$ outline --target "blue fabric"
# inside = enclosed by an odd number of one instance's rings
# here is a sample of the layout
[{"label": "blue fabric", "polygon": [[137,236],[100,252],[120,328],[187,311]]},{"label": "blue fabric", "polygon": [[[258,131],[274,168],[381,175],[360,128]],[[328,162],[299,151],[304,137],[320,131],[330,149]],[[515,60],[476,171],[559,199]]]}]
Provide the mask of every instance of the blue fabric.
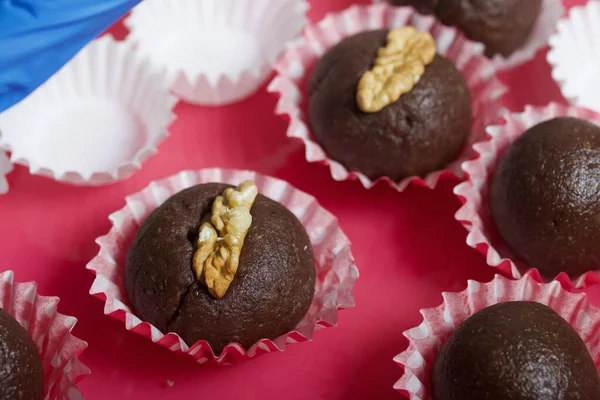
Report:
[{"label": "blue fabric", "polygon": [[135,6],[141,0],[0,0],[0,112],[19,102],[54,74],[82,48]]}]

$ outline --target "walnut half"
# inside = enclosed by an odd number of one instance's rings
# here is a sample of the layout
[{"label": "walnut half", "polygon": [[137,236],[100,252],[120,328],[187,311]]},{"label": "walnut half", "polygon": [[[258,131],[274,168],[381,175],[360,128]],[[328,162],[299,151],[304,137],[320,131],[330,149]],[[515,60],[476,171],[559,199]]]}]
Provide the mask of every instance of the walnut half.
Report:
[{"label": "walnut half", "polygon": [[197,279],[207,286],[208,290],[214,297],[219,298],[224,296],[234,278],[238,268],[240,255],[244,240],[252,222],[250,210],[258,194],[258,189],[254,182],[246,181],[234,188],[227,188],[222,195],[217,197],[213,203],[209,221],[203,223],[200,228],[196,245],[197,249],[193,258],[193,270]]},{"label": "walnut half", "polygon": [[432,62],[436,53],[436,45],[434,40],[428,32],[421,32],[412,27],[409,26],[391,30],[388,34],[386,47],[380,48],[373,67],[364,73],[359,82],[357,93],[357,103],[362,112],[373,113],[381,110],[399,99],[401,95],[411,91],[425,72],[425,66]]}]

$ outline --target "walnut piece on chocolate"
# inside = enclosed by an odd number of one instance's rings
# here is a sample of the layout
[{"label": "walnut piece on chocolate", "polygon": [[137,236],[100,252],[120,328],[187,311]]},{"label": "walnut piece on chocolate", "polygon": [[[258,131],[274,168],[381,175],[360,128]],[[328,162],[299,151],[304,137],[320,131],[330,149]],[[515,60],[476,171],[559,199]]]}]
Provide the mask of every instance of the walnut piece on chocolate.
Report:
[{"label": "walnut piece on chocolate", "polygon": [[372,68],[364,73],[359,82],[357,94],[357,103],[363,112],[378,112],[390,104],[397,101],[402,95],[411,91],[421,78],[425,71],[425,67],[432,62],[436,54],[436,45],[434,40],[428,32],[419,32],[413,27],[408,26],[391,30],[387,36],[387,45],[379,49],[377,57]]},{"label": "walnut piece on chocolate", "polygon": [[309,84],[308,118],[314,137],[331,158],[342,164],[350,171],[362,173],[373,180],[386,176],[396,182],[412,176],[425,176],[431,172],[442,169],[458,157],[463,149],[471,129],[471,99],[469,89],[463,75],[450,59],[436,55],[412,90],[404,94],[395,102],[375,113],[364,113],[357,104],[357,85],[363,74],[372,67],[375,53],[387,43],[388,30],[377,30],[358,33],[341,41],[326,52],[317,63],[312,73]]},{"label": "walnut piece on chocolate", "polygon": [[217,298],[223,298],[234,278],[238,268],[240,255],[244,240],[252,222],[250,210],[258,194],[258,189],[253,181],[245,181],[236,188],[227,188],[222,195],[217,197],[212,206],[212,211],[209,222],[205,222],[201,225],[197,242],[197,249],[193,258],[193,268],[197,279],[206,285],[212,295]]}]

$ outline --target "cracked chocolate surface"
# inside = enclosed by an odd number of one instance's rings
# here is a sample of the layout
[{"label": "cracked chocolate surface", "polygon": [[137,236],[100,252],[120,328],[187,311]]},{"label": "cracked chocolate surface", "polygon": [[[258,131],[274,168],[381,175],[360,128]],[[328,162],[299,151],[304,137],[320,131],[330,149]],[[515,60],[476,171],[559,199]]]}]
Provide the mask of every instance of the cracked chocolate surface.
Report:
[{"label": "cracked chocolate surface", "polygon": [[561,272],[567,272],[572,278],[587,271],[600,269],[600,253],[597,248],[600,241],[600,128],[589,122],[573,118],[557,118],[532,127],[513,143],[502,156],[492,178],[489,201],[492,217],[500,235],[515,254],[531,267],[538,268],[545,277],[553,278]]},{"label": "cracked chocolate surface", "polygon": [[569,323],[547,306],[532,302],[508,302],[494,305],[474,314],[460,325],[443,347],[435,360],[431,377],[434,400],[595,400],[600,398],[600,380],[593,361],[583,341]]},{"label": "cracked chocolate surface", "polygon": [[0,400],[42,400],[44,396],[44,376],[41,358],[33,341],[26,330],[11,316],[5,311],[0,308]]},{"label": "cracked chocolate surface", "polygon": [[328,51],[317,63],[309,83],[309,120],[315,137],[329,155],[350,170],[362,172],[373,180],[385,176],[397,181],[413,176],[424,176],[429,173],[443,168],[459,156],[471,129],[471,101],[469,89],[462,74],[449,59],[437,55],[431,64],[427,65],[419,81],[410,92],[402,95],[398,100],[376,113],[364,113],[359,109],[356,99],[358,82],[364,73],[372,67],[379,48],[386,45],[387,30],[379,30],[360,33],[344,40]]},{"label": "cracked chocolate surface", "polygon": [[468,38],[474,41],[481,42],[486,45],[486,55],[491,56],[498,54],[505,56],[509,56],[524,45],[531,35],[541,11],[542,0],[389,0],[392,4],[402,6],[408,5],[412,6],[422,13],[435,15],[442,23],[458,28]]},{"label": "cracked chocolate surface", "polygon": [[195,280],[192,268],[192,262],[198,230],[203,217],[210,212],[214,199],[230,186],[216,183],[198,185],[180,192],[169,199],[149,216],[141,227],[127,255],[126,268],[126,288],[131,303],[138,317],[153,324],[163,332],[177,332],[189,346],[199,340],[208,340],[215,354],[219,355],[226,344],[236,341],[247,349],[262,338],[275,338],[294,329],[307,312],[314,294],[315,274],[314,257],[310,241],[302,225],[293,214],[282,205],[259,194],[251,210],[253,221],[242,250],[238,272],[225,296],[220,299],[213,298],[203,284]]}]

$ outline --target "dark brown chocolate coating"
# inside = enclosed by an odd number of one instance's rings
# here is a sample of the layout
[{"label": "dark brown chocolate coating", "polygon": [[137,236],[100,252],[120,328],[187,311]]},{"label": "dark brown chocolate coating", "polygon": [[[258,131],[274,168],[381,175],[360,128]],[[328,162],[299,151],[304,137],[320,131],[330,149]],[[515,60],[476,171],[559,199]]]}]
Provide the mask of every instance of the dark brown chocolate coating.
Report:
[{"label": "dark brown chocolate coating", "polygon": [[573,118],[559,118],[539,124],[526,132],[510,146],[501,159],[494,174],[490,191],[490,205],[492,216],[500,234],[514,253],[532,267],[538,268],[546,277],[552,278],[564,271],[573,277],[590,270],[600,269],[600,168],[600,128],[588,122]]},{"label": "dark brown chocolate coating", "polygon": [[41,358],[33,341],[26,330],[11,316],[5,311],[0,308],[0,400],[42,400],[44,396],[44,376]]},{"label": "dark brown chocolate coating", "polygon": [[169,199],[149,216],[140,229],[127,255],[126,270],[126,285],[129,299],[139,318],[151,323],[163,332],[177,332],[189,346],[199,340],[207,340],[217,356],[228,342],[237,342],[248,348],[263,338],[275,338],[294,329],[307,312],[313,299],[316,274],[311,244],[304,228],[295,216],[284,206],[261,195],[258,196],[251,210],[253,221],[242,248],[238,272],[224,297],[220,299],[212,297],[205,286],[195,280],[192,269],[192,260],[199,227],[204,216],[208,214],[214,201],[228,186],[223,184],[213,183],[195,186],[180,192]]},{"label": "dark brown chocolate coating", "polygon": [[433,14],[444,24],[456,27],[469,39],[486,44],[486,53],[489,57],[497,54],[508,56],[523,46],[531,35],[541,11],[542,0],[390,0],[391,4],[403,6],[407,5],[415,7],[420,13]]},{"label": "dark brown chocolate coating", "polygon": [[387,31],[380,30],[360,33],[341,42],[326,53],[317,64],[310,80],[309,119],[315,137],[329,155],[352,171],[360,171],[372,179],[386,176],[395,181],[412,176],[424,176],[429,173],[443,168],[460,154],[470,131],[471,121],[471,105],[469,89],[461,72],[457,70],[452,62],[440,56],[436,56],[412,91],[401,96],[399,100],[375,113],[365,113],[360,110],[356,101],[357,86],[362,74],[372,67],[379,48],[387,44]]},{"label": "dark brown chocolate coating", "polygon": [[553,310],[542,304],[531,302],[510,302],[491,306],[473,315],[459,326],[441,350],[434,363],[432,374],[433,399],[439,400],[600,400],[600,381],[593,361],[584,343],[575,330]]}]

